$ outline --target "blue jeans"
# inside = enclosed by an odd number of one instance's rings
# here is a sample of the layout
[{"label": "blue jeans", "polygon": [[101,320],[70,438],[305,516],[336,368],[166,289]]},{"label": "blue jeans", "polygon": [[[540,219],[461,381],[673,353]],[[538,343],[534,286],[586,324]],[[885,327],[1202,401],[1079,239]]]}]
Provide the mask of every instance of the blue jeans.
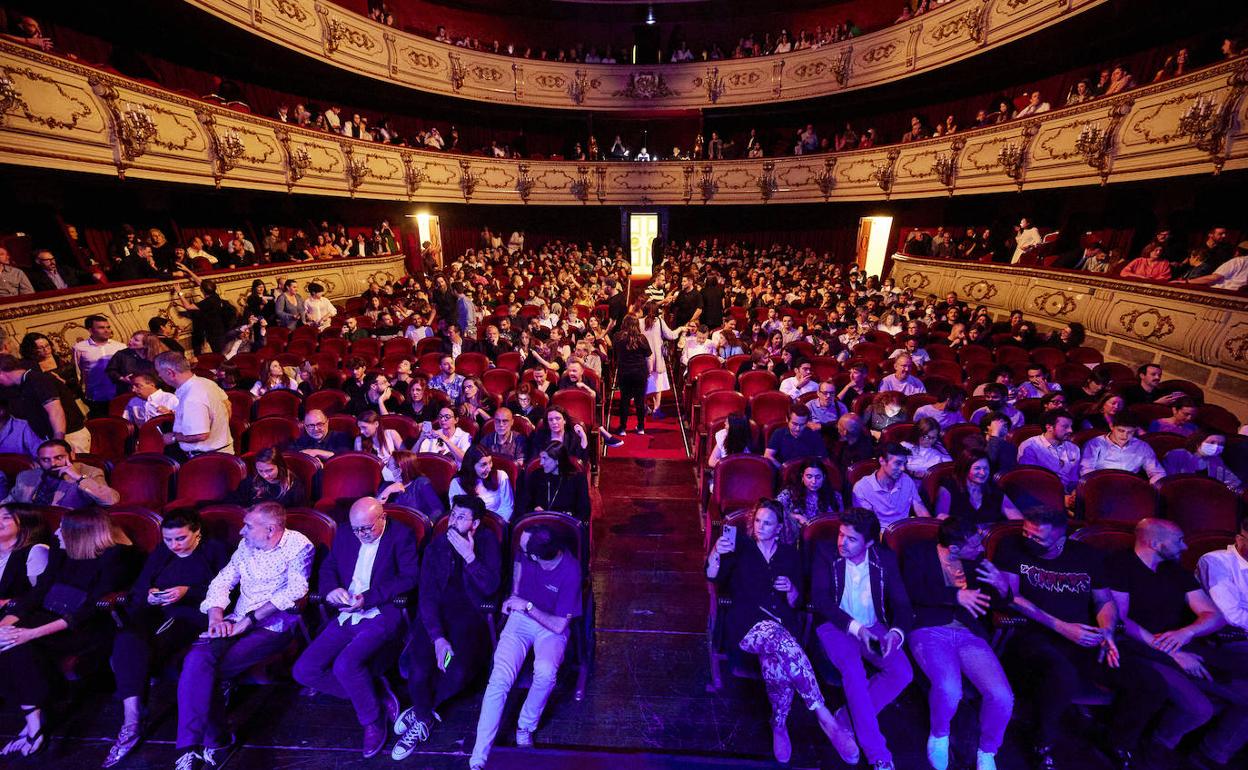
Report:
[{"label": "blue jeans", "polygon": [[293,667],[292,676],[301,684],[327,694],[351,701],[360,724],[365,727],[376,723],[382,718],[382,706],[378,697],[377,679],[372,670],[374,660],[386,644],[398,638],[400,615],[395,612],[363,620],[356,624],[349,622],[340,624],[337,617],[332,617],[320,634],[303,652]]},{"label": "blue jeans", "polygon": [[849,720],[848,724],[842,709],[835,716],[844,728],[851,726],[869,763],[891,761],[892,757],[878,724],[878,713],[897,698],[913,679],[913,672],[908,658],[900,646],[883,659],[873,662],[874,674],[868,677],[862,641],[828,623],[824,623],[815,631],[830,662],[840,671]]},{"label": "blue jeans", "polygon": [[1168,659],[1150,658],[1148,662],[1164,679],[1168,688],[1169,704],[1163,711],[1155,736],[1160,743],[1172,749],[1190,732],[1206,724],[1210,724],[1203,737],[1201,747],[1206,754],[1217,761],[1227,763],[1248,741],[1248,643],[1214,646],[1198,642],[1187,646],[1184,650],[1200,655],[1206,668],[1218,681],[1208,681],[1189,675]]},{"label": "blue jeans", "polygon": [[932,683],[929,693],[930,734],[937,737],[949,736],[952,720],[962,697],[963,677],[967,678],[981,695],[979,750],[988,753],[997,753],[1013,710],[1014,696],[1000,662],[986,641],[964,627],[948,625],[920,628],[911,632],[909,639],[910,649],[919,667]]},{"label": "blue jeans", "polygon": [[178,713],[177,749],[185,749],[195,746],[220,747],[228,743],[224,706],[216,682],[234,678],[285,649],[295,634],[292,628],[279,632],[253,627],[239,636],[212,639],[201,638],[192,645],[184,661],[177,692]]}]

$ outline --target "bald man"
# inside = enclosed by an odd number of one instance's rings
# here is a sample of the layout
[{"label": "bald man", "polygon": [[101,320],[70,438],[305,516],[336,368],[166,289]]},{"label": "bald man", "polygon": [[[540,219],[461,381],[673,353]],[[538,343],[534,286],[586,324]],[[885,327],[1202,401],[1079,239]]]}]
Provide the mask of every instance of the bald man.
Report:
[{"label": "bald man", "polygon": [[411,530],[402,524],[389,525],[382,503],[371,496],[358,499],[349,510],[349,527],[338,527],[330,553],[320,568],[318,588],[324,593],[325,603],[339,612],[297,660],[292,673],[297,681],[309,688],[351,701],[364,734],[363,753],[366,759],[376,755],[385,745],[387,734],[386,725],[398,718],[399,704],[384,676],[377,677],[372,673],[373,661],[379,651],[398,638],[403,626],[401,610],[393,601],[415,589],[419,575],[417,542]]},{"label": "bald man", "polygon": [[[1175,750],[1184,736],[1214,719],[1191,759],[1199,766],[1224,766],[1248,741],[1248,659],[1213,645],[1208,637],[1226,623],[1214,603],[1189,571],[1177,562],[1186,547],[1182,530],[1172,522],[1147,517],[1136,524],[1134,549],[1120,551],[1109,558],[1106,565],[1112,594],[1125,626],[1124,652],[1138,651],[1167,684],[1168,697],[1150,745],[1143,752],[1176,761]],[[1219,707],[1223,713],[1214,720]]]},{"label": "bald man", "polygon": [[317,409],[307,410],[303,420],[303,433],[292,444],[292,449],[324,461],[341,452],[350,451],[353,445],[351,436],[343,431],[331,431],[328,416],[322,411]]}]

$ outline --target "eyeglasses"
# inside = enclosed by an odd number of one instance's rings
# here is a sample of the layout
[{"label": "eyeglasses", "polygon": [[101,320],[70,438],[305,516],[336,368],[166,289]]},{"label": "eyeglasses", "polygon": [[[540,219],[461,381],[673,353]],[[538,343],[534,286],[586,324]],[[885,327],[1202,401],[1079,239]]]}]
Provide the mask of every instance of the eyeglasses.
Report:
[{"label": "eyeglasses", "polygon": [[359,526],[351,526],[350,528],[353,533],[357,535],[362,535],[367,534],[373,531],[375,524],[369,524],[371,525]]}]

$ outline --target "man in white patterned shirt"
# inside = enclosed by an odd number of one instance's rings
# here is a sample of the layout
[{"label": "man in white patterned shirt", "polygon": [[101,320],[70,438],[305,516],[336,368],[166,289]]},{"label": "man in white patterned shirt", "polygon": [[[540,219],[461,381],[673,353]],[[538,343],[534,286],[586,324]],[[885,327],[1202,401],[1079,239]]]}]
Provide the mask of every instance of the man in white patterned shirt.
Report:
[{"label": "man in white patterned shirt", "polygon": [[[192,646],[184,662],[178,685],[178,716],[177,747],[181,753],[177,763],[177,770],[192,770],[203,765],[216,766],[222,759],[214,755],[228,748],[232,740],[225,731],[224,711],[217,685],[218,679],[232,679],[287,647],[296,632],[298,618],[296,603],[306,597],[314,549],[307,537],[285,527],[286,511],[279,503],[267,502],[251,507],[245,516],[241,542],[225,568],[211,581],[200,609],[209,616],[208,633]],[[231,592],[236,586],[241,593],[229,613]]]}]

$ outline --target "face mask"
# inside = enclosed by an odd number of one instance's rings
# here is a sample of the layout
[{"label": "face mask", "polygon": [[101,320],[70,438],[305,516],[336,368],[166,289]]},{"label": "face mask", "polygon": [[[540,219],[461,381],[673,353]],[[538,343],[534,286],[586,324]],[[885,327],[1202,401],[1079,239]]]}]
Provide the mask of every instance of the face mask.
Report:
[{"label": "face mask", "polygon": [[1004,402],[1000,401],[988,401],[986,404],[987,408],[991,410],[1000,410],[1004,406]]},{"label": "face mask", "polygon": [[1203,442],[1199,447],[1199,455],[1205,457],[1211,457],[1220,455],[1223,449],[1222,445],[1211,442]]},{"label": "face mask", "polygon": [[898,415],[901,411],[901,407],[894,405],[890,405],[885,408],[885,412],[888,416],[892,417]]},{"label": "face mask", "polygon": [[1032,556],[1041,556],[1048,550],[1044,545],[1029,539],[1025,539],[1023,545],[1026,552]]}]

